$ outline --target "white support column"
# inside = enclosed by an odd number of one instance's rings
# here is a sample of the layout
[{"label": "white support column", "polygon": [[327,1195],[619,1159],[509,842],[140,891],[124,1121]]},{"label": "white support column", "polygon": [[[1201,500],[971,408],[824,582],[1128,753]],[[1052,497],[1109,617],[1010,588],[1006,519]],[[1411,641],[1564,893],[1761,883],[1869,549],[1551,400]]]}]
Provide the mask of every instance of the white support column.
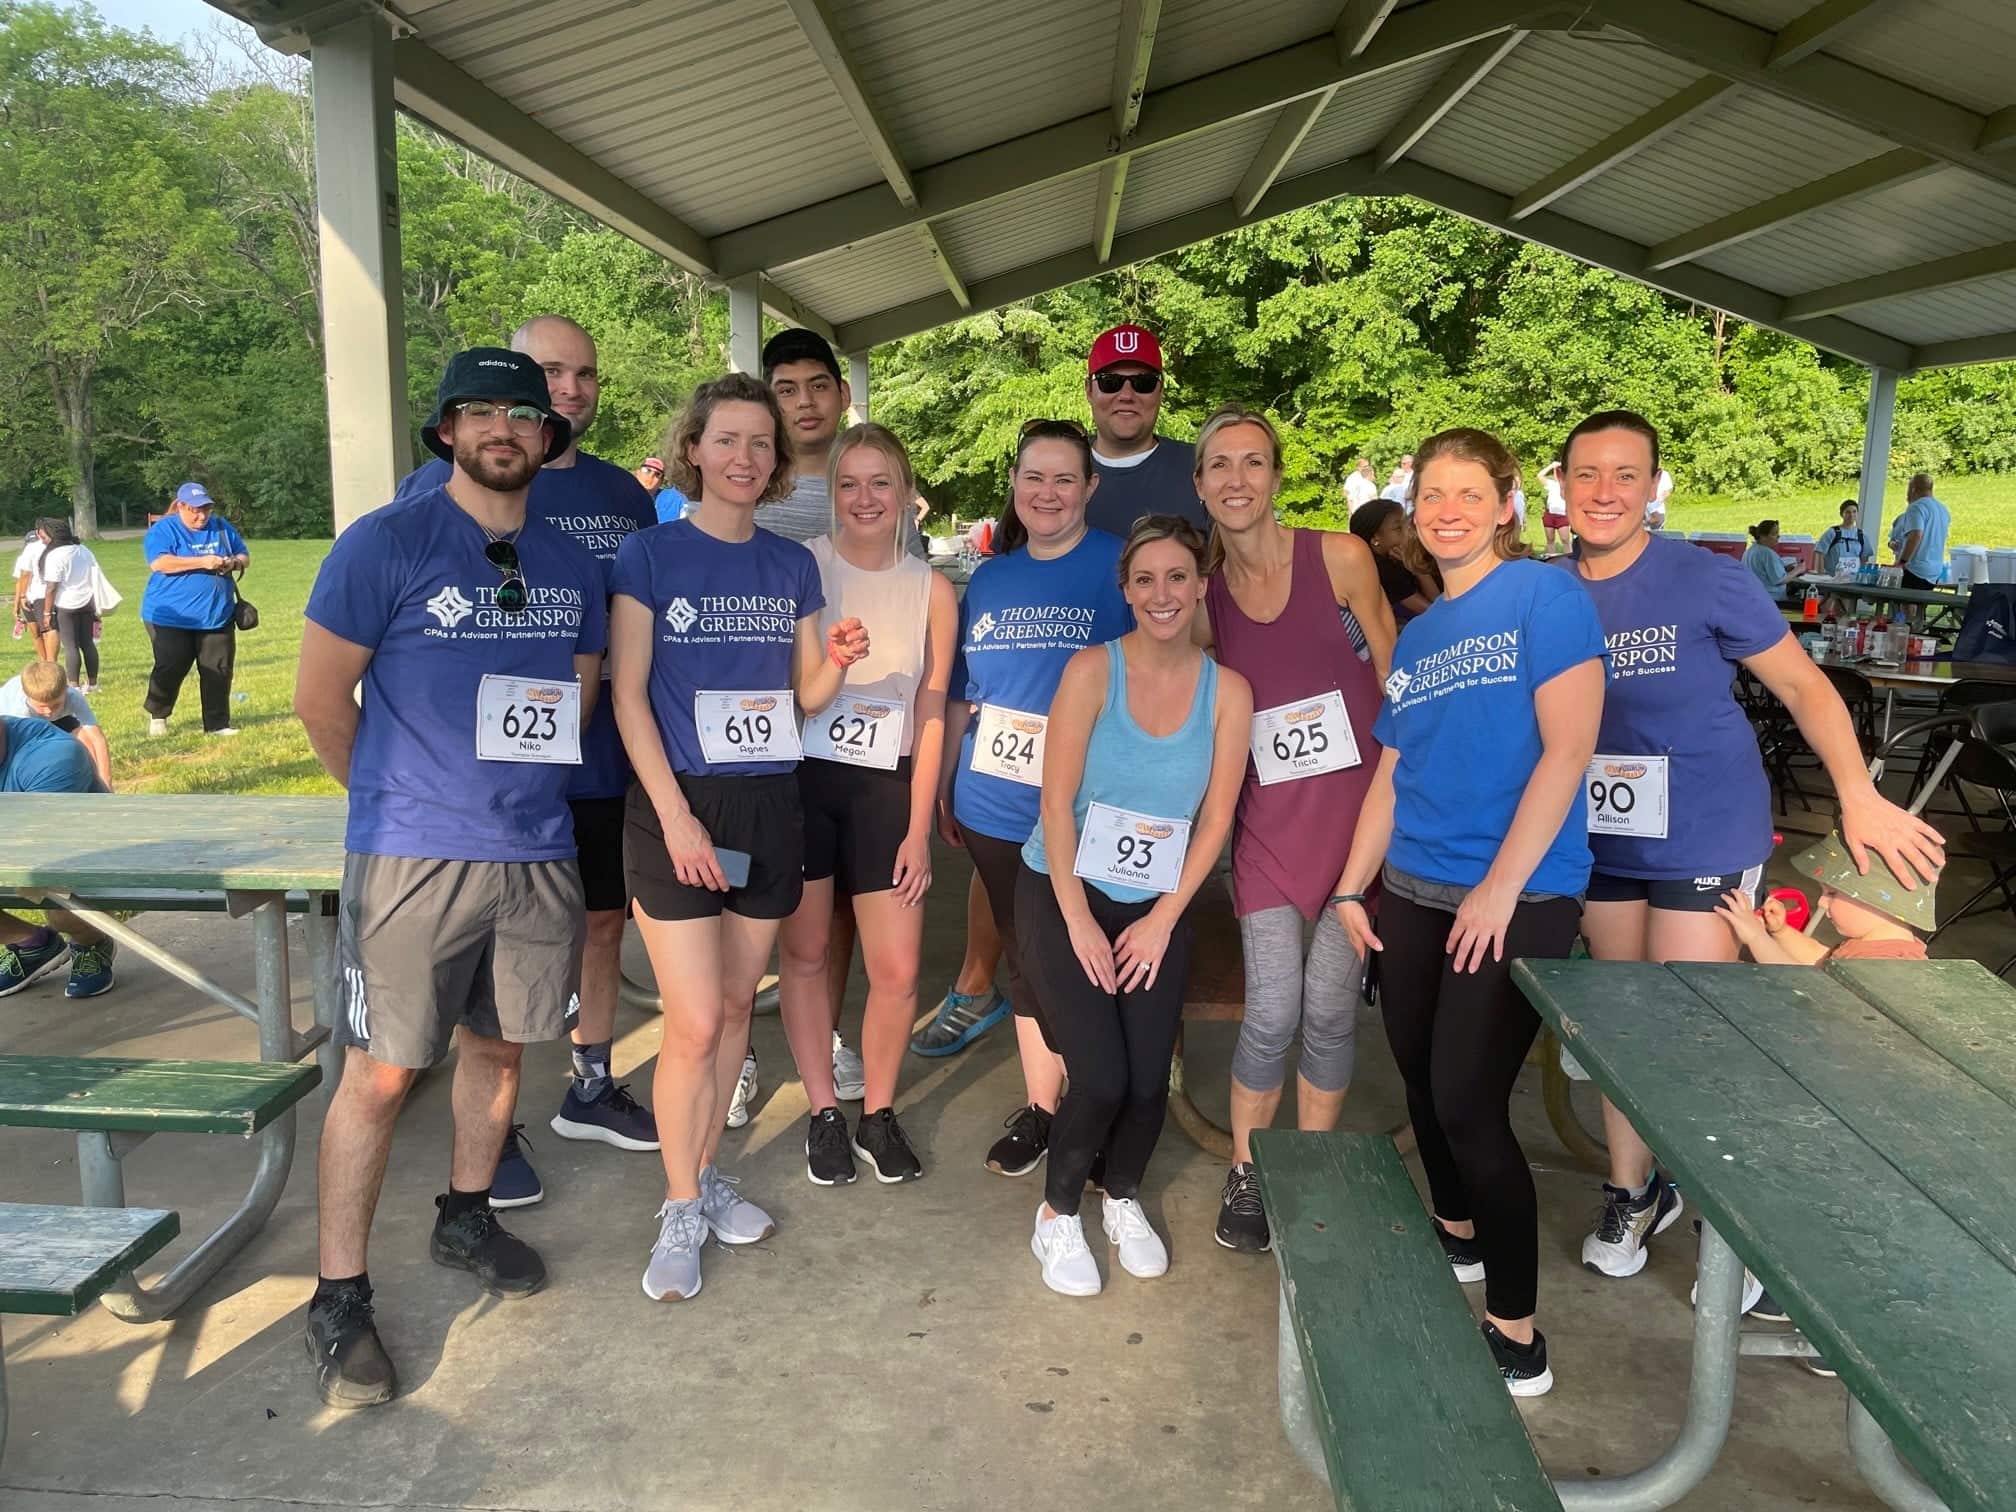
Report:
[{"label": "white support column", "polygon": [[407,400],[398,189],[390,31],[382,16],[359,15],[310,36],[324,344],[335,530],[390,501],[397,482],[412,466],[412,423]]},{"label": "white support column", "polygon": [[729,347],[730,367],[735,371],[761,377],[762,326],[761,275],[751,274],[729,280],[727,286],[729,298]]},{"label": "white support column", "polygon": [[1878,366],[1871,369],[1871,388],[1866,421],[1861,475],[1858,497],[1860,527],[1880,555],[1885,546],[1884,498],[1891,447],[1898,373],[1895,369]]},{"label": "white support column", "polygon": [[865,423],[870,417],[870,370],[869,355],[866,351],[848,354],[847,359],[854,420],[858,423]]}]

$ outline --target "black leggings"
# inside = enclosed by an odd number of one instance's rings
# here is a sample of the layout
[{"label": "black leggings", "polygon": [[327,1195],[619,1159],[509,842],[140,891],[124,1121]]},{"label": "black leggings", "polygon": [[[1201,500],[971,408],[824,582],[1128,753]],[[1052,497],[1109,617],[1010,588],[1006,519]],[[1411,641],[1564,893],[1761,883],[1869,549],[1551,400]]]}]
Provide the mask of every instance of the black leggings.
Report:
[{"label": "black leggings", "polygon": [[1415,903],[1387,888],[1379,904],[1377,931],[1383,943],[1380,1000],[1389,1043],[1406,1087],[1407,1103],[1436,1214],[1447,1222],[1473,1221],[1486,1272],[1486,1308],[1493,1316],[1515,1321],[1535,1313],[1537,1292],[1537,1204],[1530,1170],[1510,1123],[1509,1097],[1541,1021],[1509,977],[1513,958],[1566,958],[1577,933],[1580,907],[1573,897],[1518,903],[1506,932],[1503,961],[1486,957],[1476,973],[1456,973],[1444,948],[1454,923],[1454,912]]},{"label": "black leggings", "polygon": [[235,626],[229,622],[215,630],[192,630],[145,622],[155,653],[143,707],[151,717],[166,719],[173,713],[181,687],[193,663],[198,674],[203,727],[209,732],[230,726],[230,699],[235,657]]},{"label": "black leggings", "polygon": [[92,632],[96,617],[95,605],[88,603],[77,609],[58,608],[54,613],[69,682],[74,686],[80,682],[80,661],[86,676],[81,680],[96,683],[99,672],[98,646]]},{"label": "black leggings", "polygon": [[[1053,1212],[1075,1215],[1096,1155],[1105,1152],[1104,1190],[1114,1198],[1135,1198],[1164,1123],[1170,1070],[1189,967],[1191,932],[1187,915],[1173,930],[1153,987],[1109,994],[1094,984],[1078,961],[1049,877],[1023,865],[1016,883],[1016,910],[1026,942],[1026,960],[1066,1067],[1067,1089],[1051,1125],[1045,1196]],[[1153,901],[1120,904],[1088,884],[1085,891],[1092,914],[1110,942],[1153,907]]]},{"label": "black leggings", "polygon": [[1021,864],[1022,843],[983,835],[962,827],[965,847],[982,884],[1002,946],[1002,972],[1008,1001],[1015,1016],[1034,1018],[1053,1051],[1057,1048],[1051,1039],[1035,992],[1030,989],[1028,974],[1024,972],[1016,925],[1016,876]]}]

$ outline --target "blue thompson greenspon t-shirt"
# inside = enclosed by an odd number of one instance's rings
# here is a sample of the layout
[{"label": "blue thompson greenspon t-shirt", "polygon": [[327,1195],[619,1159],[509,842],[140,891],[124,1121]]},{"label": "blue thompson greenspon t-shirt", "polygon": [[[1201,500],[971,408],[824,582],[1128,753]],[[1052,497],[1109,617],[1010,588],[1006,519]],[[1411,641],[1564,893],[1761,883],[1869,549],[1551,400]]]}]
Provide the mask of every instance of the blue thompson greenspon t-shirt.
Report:
[{"label": "blue thompson greenspon t-shirt", "polygon": [[[1534,560],[1505,561],[1466,593],[1441,597],[1401,631],[1373,737],[1396,753],[1394,829],[1387,859],[1394,867],[1425,880],[1464,888],[1480,884],[1496,856],[1543,749],[1534,699],[1539,688],[1560,674],[1605,653],[1596,606],[1575,580]],[[1522,891],[1572,897],[1586,890],[1591,867],[1584,788],[1579,782],[1568,815]]]},{"label": "blue thompson greenspon t-shirt", "polygon": [[[1754,731],[1733,693],[1738,663],[1770,649],[1791,634],[1782,612],[1742,562],[1681,541],[1653,536],[1636,562],[1615,577],[1577,580],[1596,606],[1606,641],[1608,677],[1597,750],[1600,756],[1662,756],[1668,760],[1667,838],[1598,834],[1589,836],[1595,869],[1611,875],[1661,880],[1732,875],[1765,862],[1772,849],[1770,793]],[[1573,574],[1573,558],[1560,558]]]},{"label": "blue thompson greenspon t-shirt", "polygon": [[[545,467],[533,478],[528,497],[528,513],[566,534],[598,561],[612,590],[616,552],[627,536],[656,524],[650,495],[630,473],[602,459],[578,452],[575,464],[567,468]],[[571,799],[621,798],[627,790],[630,772],[615,720],[606,679],[582,742],[582,764],[574,769],[567,796]],[[445,459],[431,459],[401,481],[394,502],[446,485],[453,469]]]},{"label": "blue thompson greenspon t-shirt", "polygon": [[804,546],[757,527],[748,541],[728,543],[709,535],[688,517],[626,539],[618,555],[613,592],[643,604],[652,614],[654,645],[648,684],[653,717],[673,772],[701,776],[765,776],[793,771],[795,762],[707,763],[695,724],[695,696],[701,692],[775,691],[792,689],[797,621],[818,614],[825,602],[816,560]]},{"label": "blue thompson greenspon t-shirt", "polygon": [[0,717],[0,734],[4,734],[6,749],[0,757],[0,793],[84,793],[104,791],[88,751],[70,734],[38,716],[26,718]]},{"label": "blue thompson greenspon t-shirt", "polygon": [[[951,694],[977,706],[985,703],[1045,716],[1070,658],[1075,652],[1116,639],[1133,628],[1132,614],[1118,585],[1118,564],[1123,542],[1116,536],[1090,528],[1076,546],[1062,556],[1040,561],[1025,548],[984,561],[973,573],[961,606],[960,641],[951,674]],[[962,826],[992,838],[1022,843],[1039,822],[1040,788],[971,769],[978,716],[965,729],[953,791],[953,813]]]},{"label": "blue thompson greenspon t-shirt", "polygon": [[[203,631],[223,628],[232,617],[236,596],[233,583],[225,574],[193,571],[177,573],[151,572],[142,598],[141,617],[144,622],[180,629]],[[244,539],[230,522],[214,513],[202,531],[192,531],[172,512],[148,528],[143,543],[143,556],[150,563],[164,555],[190,558],[212,555],[226,557],[249,553]]]},{"label": "blue thompson greenspon t-shirt", "polygon": [[346,848],[352,852],[439,860],[529,861],[571,858],[576,850],[567,793],[574,769],[556,764],[477,759],[477,701],[482,676],[494,674],[557,682],[575,680],[574,656],[601,654],[606,644],[606,587],[599,565],[566,535],[532,518],[513,538],[531,601],[524,611],[509,614],[495,604],[502,575],[485,557],[485,531],[441,488],[386,505],[359,520],[338,537],[318,573],[305,616],[328,632],[374,653],[365,673],[361,713],[351,760]]}]

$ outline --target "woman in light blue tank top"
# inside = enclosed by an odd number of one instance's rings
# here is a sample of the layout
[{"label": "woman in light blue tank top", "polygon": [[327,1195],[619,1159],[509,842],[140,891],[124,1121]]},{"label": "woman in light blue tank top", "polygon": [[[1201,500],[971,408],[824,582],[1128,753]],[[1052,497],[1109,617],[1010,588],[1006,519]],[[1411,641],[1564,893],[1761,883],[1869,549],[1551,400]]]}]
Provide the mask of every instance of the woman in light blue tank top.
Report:
[{"label": "woman in light blue tank top", "polygon": [[1064,1059],[1069,1086],[1051,1127],[1045,1203],[1039,1208],[1031,1243],[1047,1286],[1065,1295],[1094,1295],[1102,1284],[1078,1215],[1079,1199],[1096,1160],[1105,1157],[1103,1223],[1123,1269],[1140,1278],[1164,1274],[1168,1251],[1140,1209],[1138,1190],[1164,1121],[1168,1075],[1187,977],[1190,939],[1184,911],[1215,863],[1229,832],[1247,757],[1253,695],[1246,680],[1204,656],[1190,635],[1204,595],[1203,540],[1189,523],[1168,515],[1138,521],[1120,558],[1120,584],[1136,622],[1134,631],[1072,657],[1050,708],[1039,825],[1023,847],[1015,894],[1015,923],[1049,1043]]}]

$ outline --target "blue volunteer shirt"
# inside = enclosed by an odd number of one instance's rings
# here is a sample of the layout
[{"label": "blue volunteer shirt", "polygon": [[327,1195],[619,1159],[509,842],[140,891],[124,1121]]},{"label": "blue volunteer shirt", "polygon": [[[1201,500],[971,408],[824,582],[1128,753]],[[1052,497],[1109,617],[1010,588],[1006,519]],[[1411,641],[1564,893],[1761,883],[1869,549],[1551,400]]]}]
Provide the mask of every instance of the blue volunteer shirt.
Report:
[{"label": "blue volunteer shirt", "polygon": [[514,542],[531,599],[526,610],[508,614],[494,602],[503,576],[485,557],[485,531],[441,488],[394,502],[361,518],[339,537],[319,570],[305,617],[340,638],[371,650],[350,771],[346,849],[367,854],[463,861],[529,861],[571,858],[576,850],[566,797],[574,769],[566,765],[478,760],[476,753],[478,688],[486,673],[558,682],[575,680],[575,655],[599,655],[606,645],[606,587],[599,565],[569,538],[541,521],[529,518]]},{"label": "blue volunteer shirt", "polygon": [[1927,495],[1908,504],[1891,529],[1888,540],[1894,550],[1900,550],[1909,534],[1916,530],[1920,538],[1913,555],[1901,563],[1905,570],[1930,582],[1939,582],[1946,563],[1948,530],[1950,525],[1950,514],[1946,506],[1932,495]]},{"label": "blue volunteer shirt", "polygon": [[668,523],[683,518],[690,508],[690,501],[679,489],[668,486],[659,490],[655,496],[654,505],[657,523]]},{"label": "blue volunteer shirt", "polygon": [[[143,594],[140,617],[146,623],[201,632],[222,628],[232,617],[236,591],[228,576],[212,572],[190,571],[175,573],[152,572]],[[192,531],[172,512],[147,529],[143,544],[143,556],[150,563],[163,556],[192,558],[208,555],[227,557],[249,552],[243,538],[231,523],[214,513],[203,531]]]},{"label": "blue volunteer shirt", "polygon": [[1608,678],[1597,750],[1599,756],[1661,756],[1668,760],[1667,839],[1601,833],[1588,837],[1596,870],[1619,876],[1663,880],[1732,875],[1765,862],[1772,849],[1770,793],[1755,734],[1732,689],[1739,662],[1774,647],[1790,634],[1783,612],[1740,562],[1681,541],[1652,536],[1640,558],[1621,574],[1601,580],[1577,579],[1596,605],[1606,642]]},{"label": "blue volunteer shirt", "polygon": [[[1387,859],[1397,868],[1425,880],[1466,888],[1480,884],[1495,858],[1543,749],[1534,701],[1537,690],[1559,674],[1604,654],[1602,631],[1594,604],[1573,579],[1534,560],[1505,561],[1467,593],[1440,598],[1401,631],[1373,738],[1396,753],[1394,829]],[[1584,892],[1591,869],[1584,788],[1579,783],[1566,820],[1522,890],[1568,897]]]},{"label": "blue volunteer shirt", "polygon": [[[626,537],[655,523],[649,494],[630,473],[602,459],[578,452],[573,467],[545,467],[535,476],[528,495],[528,513],[564,533],[599,561],[611,592],[617,551]],[[628,788],[630,770],[614,720],[605,664],[604,683],[582,743],[582,765],[575,769],[567,792],[570,799],[621,798]],[[401,482],[394,502],[446,485],[453,472],[450,462],[432,458]]]},{"label": "blue volunteer shirt", "polygon": [[0,756],[0,793],[84,793],[104,791],[88,752],[73,736],[38,716],[27,718],[0,717],[0,736],[4,736],[5,750]]},{"label": "blue volunteer shirt", "polygon": [[[983,562],[973,573],[961,606],[960,643],[951,675],[952,696],[1045,716],[1072,654],[1117,638],[1133,628],[1132,615],[1118,587],[1119,537],[1090,528],[1077,545],[1060,557],[1039,561],[1025,548]],[[1017,843],[1025,841],[1039,822],[1040,788],[971,769],[978,714],[966,726],[955,779],[953,806],[958,823],[983,835]]]},{"label": "blue volunteer shirt", "polygon": [[724,542],[702,531],[692,519],[681,519],[629,538],[618,553],[614,591],[649,608],[653,626],[653,652],[648,684],[653,715],[668,761],[676,773],[703,776],[760,776],[791,772],[795,762],[707,763],[695,723],[695,697],[700,692],[773,692],[792,689],[797,623],[825,606],[820,576],[811,551],[759,527],[746,542]]}]

